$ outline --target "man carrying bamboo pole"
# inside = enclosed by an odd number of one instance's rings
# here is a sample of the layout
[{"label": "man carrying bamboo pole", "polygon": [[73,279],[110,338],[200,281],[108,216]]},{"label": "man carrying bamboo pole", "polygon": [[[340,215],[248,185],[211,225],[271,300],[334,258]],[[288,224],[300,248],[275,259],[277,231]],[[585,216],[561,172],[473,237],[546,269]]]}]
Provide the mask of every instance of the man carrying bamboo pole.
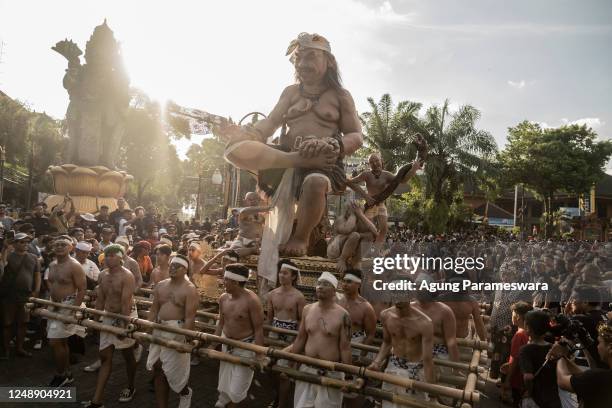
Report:
[{"label": "man carrying bamboo pole", "polygon": [[[395,375],[415,380],[435,383],[432,352],[433,348],[433,335],[434,331],[433,324],[430,318],[411,304],[409,300],[396,301],[394,306],[381,312],[381,320],[383,327],[383,342],[375,359],[368,368],[372,370],[380,371],[384,365],[385,361],[389,355],[388,365],[384,372]],[[406,389],[383,381],[382,390],[399,394],[405,393]],[[430,399],[426,394],[412,390],[409,396],[423,400]],[[387,401],[383,401],[382,408],[398,408],[401,406]]]},{"label": "man carrying bamboo pole", "polygon": [[[263,329],[264,313],[262,305],[257,294],[245,288],[249,273],[249,269],[242,264],[236,263],[225,266],[224,279],[225,293],[219,297],[219,318],[215,335],[263,346],[264,342]],[[246,398],[249,390],[254,373],[251,368],[222,361],[219,368],[219,379],[218,386],[219,396],[215,408],[234,407]],[[238,357],[252,358],[256,356],[258,360],[263,360],[264,356],[257,355],[253,352],[242,349],[230,347],[224,344],[222,351]]]},{"label": "man carrying bamboo pole", "polygon": [[[100,274],[98,282],[96,304],[96,309],[114,313],[118,313],[127,316],[138,317],[133,298],[135,287],[134,275],[122,265],[125,254],[123,246],[115,243],[106,247],[104,251],[106,269]],[[136,368],[136,360],[134,354],[135,339],[120,337],[108,332],[100,332],[100,350],[99,355],[101,362],[95,393],[87,408],[97,408],[102,406],[104,389],[112,371],[112,360],[114,349],[121,350],[126,363],[128,386],[121,392],[119,402],[128,402],[132,400],[135,392],[134,383]],[[102,320],[103,324],[119,327],[125,327],[128,323],[124,320],[116,319],[104,316]]]},{"label": "man carrying bamboo pole", "polygon": [[[456,320],[452,309],[447,305],[436,300],[431,292],[425,289],[417,291],[417,300],[413,305],[429,317],[432,321],[434,330],[433,339],[433,347],[432,354],[433,358],[444,360],[459,361],[459,352],[456,335]],[[435,366],[435,372],[436,378],[441,374],[452,374],[452,369],[441,366]],[[423,274],[416,280],[417,286],[424,280],[432,281],[428,275]],[[453,400],[443,397],[438,397],[443,404],[452,405]]]},{"label": "man carrying bamboo pole", "polygon": [[479,302],[474,299],[467,291],[463,289],[463,278],[459,277],[452,277],[449,282],[459,282],[459,291],[456,293],[451,292],[443,295],[440,300],[450,307],[454,314],[456,321],[456,334],[457,338],[468,339],[474,338],[470,325],[470,320],[473,320],[475,331],[481,341],[487,341],[487,334],[482,316]]},{"label": "man carrying bamboo pole", "polygon": [[[70,256],[73,245],[72,239],[66,235],[61,235],[53,241],[53,248],[56,259],[49,266],[48,283],[50,295],[52,301],[76,306],[80,306],[85,295],[86,285],[86,276],[82,266],[78,261]],[[47,335],[54,354],[56,366],[56,374],[48,386],[57,387],[65,386],[74,382],[69,369],[69,359],[70,353],[67,339],[75,333],[85,337],[85,329],[75,325],[66,324],[60,321],[50,320],[47,323]],[[62,310],[58,313],[72,314],[68,311]]]},{"label": "man carrying bamboo pole", "polygon": [[[149,320],[173,327],[184,328],[193,331],[197,308],[199,304],[199,295],[194,285],[185,278],[189,265],[188,259],[181,255],[176,255],[172,260],[169,271],[170,277],[158,283],[153,290],[153,303],[149,311]],[[147,370],[154,370],[155,380],[155,394],[158,408],[167,408],[169,388],[180,395],[179,408],[190,408],[193,391],[188,385],[190,370],[190,355],[186,353],[181,353],[173,349],[151,343],[147,363]],[[155,329],[153,332],[153,336],[185,343],[185,336]]]},{"label": "man carrying bamboo pole", "polygon": [[[297,284],[299,277],[299,270],[296,264],[287,259],[281,259],[278,264],[278,273],[277,282],[281,285],[266,295],[267,303],[267,323],[278,328],[293,330],[298,330],[299,324],[306,301],[304,295],[293,285]],[[290,383],[288,379],[281,376],[279,380],[278,403],[277,407],[282,408],[291,406],[288,400],[290,392]],[[274,332],[270,331],[269,337],[289,343],[293,342],[294,336]],[[289,364],[287,360],[278,360],[277,364],[286,368]]]},{"label": "man carrying bamboo pole", "polygon": [[[350,344],[351,338],[351,320],[348,312],[336,303],[336,291],[338,282],[334,275],[328,272],[323,272],[317,281],[316,292],[318,302],[304,306],[303,316],[295,342],[286,350],[298,354],[303,353],[307,356],[330,361],[351,364],[352,360]],[[342,391],[315,384],[297,381],[295,387],[294,408],[340,408],[342,404]],[[344,373],[316,368],[303,364],[299,370],[304,372],[339,379],[345,379]]]},{"label": "man carrying bamboo pole", "polygon": [[[122,246],[123,248],[122,266],[130,271],[133,275],[135,280],[134,291],[135,293],[143,284],[143,280],[139,265],[137,261],[131,257],[127,255],[129,250],[130,242],[127,236],[118,236],[115,240],[115,244]],[[91,364],[84,367],[83,371],[92,373],[98,371],[101,365],[100,358]],[[137,363],[139,362],[143,351],[143,346],[137,343],[134,352],[135,358]]]},{"label": "man carrying bamboo pole", "polygon": [[[343,291],[344,295],[338,304],[346,309],[349,313],[352,324],[351,331],[352,331],[351,342],[356,343],[371,345],[374,340],[376,332],[376,315],[374,309],[370,303],[364,298],[359,293],[361,286],[362,271],[358,269],[348,269],[344,275],[343,280]],[[364,398],[356,394],[346,394],[346,401],[345,405],[349,408],[353,407],[358,408],[364,406]],[[367,365],[368,363],[363,361],[367,357],[368,351],[352,348],[352,353],[353,363],[357,365]]]}]

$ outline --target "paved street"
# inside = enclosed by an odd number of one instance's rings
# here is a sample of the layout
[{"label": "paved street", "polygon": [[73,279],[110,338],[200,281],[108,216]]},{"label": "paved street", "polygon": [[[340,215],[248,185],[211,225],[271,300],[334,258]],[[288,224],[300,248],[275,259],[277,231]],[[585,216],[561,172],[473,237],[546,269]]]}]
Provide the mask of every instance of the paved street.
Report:
[{"label": "paved street", "polygon": [[[34,357],[30,359],[12,357],[8,362],[0,360],[0,386],[14,385],[19,386],[46,386],[53,377],[53,362],[51,350],[48,346],[39,351],[33,351]],[[154,393],[149,390],[149,384],[152,374],[146,370],[146,351],[139,364],[135,382],[136,393],[132,403],[121,403],[117,401],[120,391],[126,386],[126,374],[123,359],[120,352],[116,352],[113,361],[113,372],[106,388],[105,397],[105,406],[109,408],[122,407],[133,407],[146,408],[155,406]],[[192,402],[192,408],[204,408],[213,407],[217,396],[217,383],[218,365],[216,361],[203,360],[199,366],[191,368],[190,385],[194,391]],[[92,339],[88,337],[86,356],[81,358],[79,363],[75,364],[72,368],[77,390],[77,401],[85,401],[91,399],[94,393],[97,374],[83,372],[83,367],[96,360],[97,346]],[[268,377],[263,375],[256,375],[249,393],[250,401],[247,405],[251,408],[263,408],[268,406],[273,400],[275,396],[272,385]],[[47,408],[80,407],[81,403],[69,404],[64,403],[58,404],[0,403],[1,408],[8,407],[22,408],[43,406]],[[175,408],[178,404],[178,397],[171,394],[169,406]]]},{"label": "paved street", "polygon": [[[8,362],[0,360],[0,386],[46,386],[53,377],[54,367],[50,348],[46,346],[40,351],[33,351],[34,357],[30,359],[12,357]],[[125,366],[120,352],[116,352],[113,361],[113,372],[106,387],[105,398],[105,408],[132,407],[146,408],[155,406],[154,395],[149,384],[152,374],[146,370],[146,351],[139,364],[135,382],[136,393],[132,403],[121,403],[117,401],[120,391],[125,387],[126,379]],[[194,391],[192,408],[213,408],[217,397],[218,361],[202,360],[201,365],[191,368],[190,385]],[[77,393],[77,401],[88,401],[93,396],[97,374],[84,372],[82,368],[95,360],[97,355],[97,345],[92,337],[88,337],[85,357],[79,356],[80,361],[72,367]],[[249,400],[241,406],[250,408],[267,408],[275,399],[275,386],[267,375],[257,374],[249,391]],[[498,399],[499,392],[492,384],[488,383],[478,408],[504,407]],[[29,403],[0,403],[0,407],[14,408],[39,407],[50,408],[81,407],[81,403],[47,403],[43,404]],[[178,397],[171,392],[169,407],[178,406]]]}]

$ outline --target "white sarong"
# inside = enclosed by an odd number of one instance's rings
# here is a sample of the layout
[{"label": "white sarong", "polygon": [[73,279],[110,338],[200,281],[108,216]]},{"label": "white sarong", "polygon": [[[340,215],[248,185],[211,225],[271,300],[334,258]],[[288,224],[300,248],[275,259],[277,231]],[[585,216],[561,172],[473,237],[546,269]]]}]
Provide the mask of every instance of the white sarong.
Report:
[{"label": "white sarong", "polygon": [[279,260],[279,253],[278,249],[279,245],[286,243],[291,235],[296,208],[295,190],[294,181],[294,168],[284,170],[282,179],[273,196],[271,202],[273,209],[269,212],[264,225],[262,234],[260,254],[258,260],[258,276],[263,278],[260,288],[259,295],[264,296],[270,289],[275,287],[277,276],[277,264]]},{"label": "white sarong", "polygon": [[[153,370],[155,364],[160,360],[162,369],[170,387],[174,392],[179,393],[184,389],[188,382],[190,373],[190,353],[182,353],[170,348],[165,347],[157,344],[151,343],[146,366],[149,371]],[[182,343],[186,342],[185,336],[157,329],[154,329],[153,336]],[[172,327],[182,328],[184,321],[180,320],[166,320],[159,323]]]},{"label": "white sarong", "polygon": [[[365,331],[361,330],[359,331],[353,332],[351,336],[351,343],[357,343],[362,344],[366,337],[366,335]],[[362,350],[360,349],[355,348],[351,347],[352,357],[354,361],[360,359]]]},{"label": "white sarong", "polygon": [[[65,339],[73,335],[77,335],[81,337],[86,337],[86,328],[82,326],[74,324],[65,323],[61,321],[50,319],[48,319],[47,326],[47,339]],[[74,314],[74,311],[62,308],[57,308],[54,306],[49,306],[48,310],[63,315],[70,316]],[[61,303],[65,305],[72,305],[76,295],[72,294],[63,299]],[[85,307],[84,302],[80,306]]]},{"label": "white sarong", "polygon": [[[126,337],[121,339],[114,334],[104,331],[100,331],[99,350],[103,350],[110,346],[114,346],[118,350],[126,349],[133,346],[136,342],[135,339],[130,338]],[[126,321],[104,316],[102,319],[102,324],[109,325],[117,327],[124,327]],[[133,307],[130,316],[131,317],[138,317],[138,313],[134,305]]]},{"label": "white sarong", "polygon": [[[246,398],[255,372],[250,368],[246,366],[221,361],[219,368],[219,377],[218,388],[219,396],[218,401],[225,406],[230,402],[237,404]],[[254,352],[238,348],[233,348],[223,344],[222,351],[236,356],[240,356],[253,359],[256,356]],[[251,336],[240,341],[252,343],[255,339]],[[226,336],[222,332],[222,338]]]},{"label": "white sarong", "polygon": [[[385,373],[391,374],[414,380],[423,381],[424,377],[423,368],[423,364],[420,362],[410,362],[403,358],[392,355],[389,360]],[[420,400],[429,400],[427,395],[428,394],[413,390],[407,390],[400,386],[385,382],[383,381],[382,390],[391,392],[395,394],[403,394],[409,397]],[[402,408],[402,405],[387,401],[382,401],[382,408]]]},{"label": "white sarong", "polygon": [[[294,408],[341,408],[343,397],[342,390],[301,381],[296,381],[295,385]],[[335,371],[320,370],[310,366],[302,364],[299,371],[314,374],[318,376],[326,376],[332,378],[344,380],[344,373]]]}]

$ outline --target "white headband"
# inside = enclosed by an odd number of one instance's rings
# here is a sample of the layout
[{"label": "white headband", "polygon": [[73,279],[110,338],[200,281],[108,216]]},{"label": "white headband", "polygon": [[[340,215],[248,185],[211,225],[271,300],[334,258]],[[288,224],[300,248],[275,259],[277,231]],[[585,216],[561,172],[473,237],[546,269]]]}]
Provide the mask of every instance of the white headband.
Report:
[{"label": "white headband", "polygon": [[352,282],[361,283],[362,281],[362,280],[356,276],[352,274],[348,273],[344,275],[343,280],[354,281]]},{"label": "white headband", "polygon": [[61,242],[66,244],[69,245],[74,245],[74,242],[70,239],[62,237],[57,237],[53,242],[53,243],[57,243]]},{"label": "white headband", "polygon": [[334,275],[329,272],[323,272],[318,279],[318,281],[326,281],[330,283],[333,287],[337,289],[338,284],[338,280],[337,279]]},{"label": "white headband", "polygon": [[242,275],[231,272],[226,269],[224,273],[224,278],[225,278],[239,282],[245,282],[249,279],[248,278]]},{"label": "white headband", "polygon": [[286,269],[296,271],[297,273],[297,279],[295,283],[299,285],[301,285],[302,284],[300,270],[296,267],[292,265],[284,263],[283,265],[282,263],[280,270]]},{"label": "white headband", "polygon": [[90,243],[83,241],[77,243],[76,248],[78,250],[86,252],[90,252],[92,250],[92,246]]},{"label": "white headband", "polygon": [[171,262],[172,265],[173,263],[181,265],[188,269],[189,267],[189,263],[185,260],[179,257],[174,257]]},{"label": "white headband", "polygon": [[285,264],[282,264],[280,269],[286,269],[293,270],[299,272],[299,269],[296,267],[292,265],[284,263]]}]

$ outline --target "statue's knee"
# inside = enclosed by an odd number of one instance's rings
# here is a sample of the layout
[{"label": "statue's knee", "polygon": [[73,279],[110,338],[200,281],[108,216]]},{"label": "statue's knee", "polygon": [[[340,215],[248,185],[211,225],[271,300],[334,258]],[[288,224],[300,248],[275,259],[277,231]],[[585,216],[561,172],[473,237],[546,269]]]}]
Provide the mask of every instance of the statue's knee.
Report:
[{"label": "statue's knee", "polygon": [[351,241],[358,240],[359,240],[361,236],[359,232],[353,232],[349,234],[348,239],[353,240]]},{"label": "statue's knee", "polygon": [[328,187],[328,180],[323,177],[308,177],[304,182],[302,189],[303,193],[314,194],[326,194]]}]

